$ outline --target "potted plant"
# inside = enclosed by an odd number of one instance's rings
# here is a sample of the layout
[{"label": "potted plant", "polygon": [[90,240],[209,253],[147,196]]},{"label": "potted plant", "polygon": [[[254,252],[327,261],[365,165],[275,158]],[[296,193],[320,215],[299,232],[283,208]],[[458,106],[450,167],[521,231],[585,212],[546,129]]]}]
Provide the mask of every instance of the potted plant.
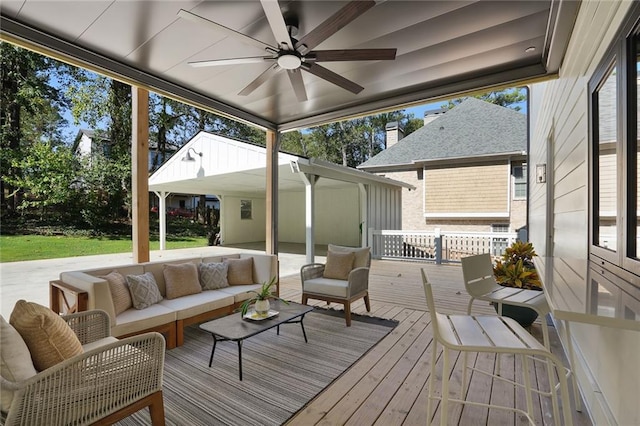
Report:
[{"label": "potted plant", "polygon": [[[542,291],[542,285],[533,262],[533,257],[537,256],[532,244],[528,242],[517,241],[505,250],[501,260],[497,261],[493,269],[496,282],[502,286]],[[522,325],[526,327],[532,324],[538,316],[536,312],[531,308],[502,304],[502,314],[516,320]],[[498,311],[498,306],[494,304],[494,308]]]},{"label": "potted plant", "polygon": [[268,315],[270,307],[269,299],[278,300],[288,304],[287,300],[282,299],[274,294],[272,289],[277,281],[277,277],[275,276],[268,281],[263,282],[260,289],[257,291],[253,290],[249,292],[256,294],[254,296],[244,301],[241,306],[241,315],[244,317],[252,304],[254,305],[254,309],[257,315],[264,318]]}]

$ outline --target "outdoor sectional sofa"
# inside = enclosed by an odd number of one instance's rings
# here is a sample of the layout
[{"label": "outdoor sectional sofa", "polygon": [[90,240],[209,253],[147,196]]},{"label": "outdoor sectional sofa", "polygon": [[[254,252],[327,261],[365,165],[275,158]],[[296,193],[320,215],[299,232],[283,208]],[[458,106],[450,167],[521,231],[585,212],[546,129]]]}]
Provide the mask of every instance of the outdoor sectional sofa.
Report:
[{"label": "outdoor sectional sofa", "polygon": [[[258,289],[262,283],[278,276],[278,267],[276,255],[241,253],[221,256],[199,257],[168,261],[142,263],[78,271],[61,272],[59,281],[51,281],[51,309],[58,310],[59,298],[63,291],[75,294],[78,302],[74,309],[80,311],[98,309],[106,311],[111,320],[111,335],[120,338],[151,331],[156,331],[165,334],[168,349],[183,345],[184,327],[213,318],[229,314],[252,295],[249,291]],[[140,277],[147,273],[152,274],[162,299],[141,309],[131,307],[124,310],[118,309],[119,297],[114,301],[112,284],[105,277],[115,272],[128,280],[131,289],[131,276]],[[169,286],[164,278],[189,263],[194,264],[197,268],[201,285],[202,271],[199,265],[208,265],[225,263],[229,266],[228,286],[214,289],[199,289],[202,291],[185,291],[187,280],[173,278]],[[248,262],[251,270],[247,270]]]}]

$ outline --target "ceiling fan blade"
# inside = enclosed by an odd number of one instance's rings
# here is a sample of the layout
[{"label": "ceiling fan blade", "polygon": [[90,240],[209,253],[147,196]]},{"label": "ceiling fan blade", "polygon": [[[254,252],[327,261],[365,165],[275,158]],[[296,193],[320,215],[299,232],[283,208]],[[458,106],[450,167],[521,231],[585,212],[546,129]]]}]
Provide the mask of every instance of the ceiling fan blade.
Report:
[{"label": "ceiling fan blade", "polygon": [[212,28],[229,36],[233,37],[246,44],[254,46],[260,49],[266,50],[273,53],[277,53],[278,49],[277,48],[246,35],[217,23],[190,12],[183,9],[180,9],[178,13],[178,17],[202,24],[207,25]]},{"label": "ceiling fan blade", "polygon": [[303,37],[296,43],[295,48],[303,54],[306,54],[332,35],[357,18],[376,4],[375,0],[353,0],[310,32]]},{"label": "ceiling fan blade", "polygon": [[227,65],[249,64],[252,63],[261,63],[270,60],[275,60],[275,58],[269,57],[258,56],[256,57],[247,57],[224,59],[212,60],[196,61],[188,62],[189,65],[193,67],[205,67]]},{"label": "ceiling fan blade", "polygon": [[241,96],[247,96],[250,94],[264,83],[275,74],[282,69],[277,63],[272,65],[244,88],[239,94]]},{"label": "ceiling fan blade", "polygon": [[260,0],[270,26],[278,44],[279,44],[282,49],[287,50],[293,50],[293,45],[289,33],[278,2],[277,0]]},{"label": "ceiling fan blade", "polygon": [[393,48],[391,49],[357,49],[335,50],[319,50],[311,52],[304,57],[306,61],[324,62],[331,61],[355,61],[378,60],[395,60],[397,49]]},{"label": "ceiling fan blade", "polygon": [[358,95],[361,91],[365,89],[361,86],[320,65],[316,63],[312,63],[308,64],[304,63],[302,68],[318,77],[330,82],[351,92]]},{"label": "ceiling fan blade", "polygon": [[303,102],[307,100],[307,96],[305,88],[304,83],[300,69],[294,69],[292,70],[287,70],[289,78],[296,96],[299,102]]}]

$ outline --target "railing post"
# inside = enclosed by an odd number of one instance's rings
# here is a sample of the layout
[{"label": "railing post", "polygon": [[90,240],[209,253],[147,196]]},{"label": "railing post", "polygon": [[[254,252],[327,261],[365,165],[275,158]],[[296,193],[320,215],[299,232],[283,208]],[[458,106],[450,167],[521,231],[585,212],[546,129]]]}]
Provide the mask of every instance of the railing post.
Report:
[{"label": "railing post", "polygon": [[435,237],[434,242],[435,248],[436,264],[442,264],[442,236],[440,232],[440,228],[436,228],[435,231]]},{"label": "railing post", "polygon": [[376,258],[378,255],[374,241],[373,237],[374,233],[374,228],[371,227],[367,229],[368,246],[371,247],[371,253],[372,257]]}]

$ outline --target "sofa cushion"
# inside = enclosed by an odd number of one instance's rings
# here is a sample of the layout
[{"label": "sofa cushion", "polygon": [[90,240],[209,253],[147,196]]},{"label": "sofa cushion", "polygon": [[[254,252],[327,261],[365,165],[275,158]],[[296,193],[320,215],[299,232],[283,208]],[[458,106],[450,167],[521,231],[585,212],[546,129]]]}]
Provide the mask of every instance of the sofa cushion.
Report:
[{"label": "sofa cushion", "polygon": [[328,246],[328,251],[343,253],[349,252],[353,252],[355,255],[353,266],[353,268],[366,267],[370,267],[370,247],[365,247],[361,248],[359,247],[353,247],[341,246],[330,244]]},{"label": "sofa cushion", "polygon": [[227,258],[223,261],[228,264],[228,271],[227,278],[230,285],[240,285],[255,284],[253,277],[253,258],[251,257],[240,259],[231,259]]},{"label": "sofa cushion", "polygon": [[129,309],[118,316],[116,324],[112,326],[111,331],[112,336],[119,337],[124,336],[173,323],[175,324],[177,313],[163,306],[159,302],[141,310],[135,309]]},{"label": "sofa cushion", "polygon": [[85,353],[90,351],[94,349],[102,347],[112,343],[118,342],[120,340],[115,337],[111,336],[107,336],[109,337],[102,338],[86,344],[82,345],[83,349]]},{"label": "sofa cushion", "polygon": [[173,299],[184,296],[201,292],[202,290],[198,276],[198,270],[196,265],[192,263],[185,263],[181,264],[168,264],[164,265],[163,272],[166,289],[166,299]]},{"label": "sofa cushion", "polygon": [[126,279],[128,283],[134,308],[139,310],[147,308],[152,305],[161,301],[163,298],[159,291],[153,274],[149,272],[146,272],[141,275],[127,275]]},{"label": "sofa cushion", "polygon": [[[234,300],[232,296],[221,291],[216,290],[212,291],[203,291],[200,293],[186,296],[176,299],[169,300],[165,299],[159,304],[175,312],[177,320],[181,320],[195,316],[222,308],[226,308],[230,310]],[[224,314],[229,313],[226,310]]]},{"label": "sofa cushion", "polygon": [[98,276],[108,282],[110,292],[112,297],[115,313],[117,315],[132,307],[133,306],[131,296],[125,277],[120,273],[116,271],[113,271],[108,274],[103,276]]},{"label": "sofa cushion", "polygon": [[83,353],[82,346],[77,336],[62,318],[48,308],[35,303],[19,300],[15,305],[10,317],[10,323],[20,334],[28,347],[36,369],[42,371],[63,361]]},{"label": "sofa cushion", "polygon": [[323,277],[332,279],[347,280],[349,273],[353,268],[355,256],[354,252],[347,252],[343,253],[339,252],[327,251],[327,258],[325,268],[323,273]]},{"label": "sofa cushion", "polygon": [[262,284],[250,284],[248,285],[239,285],[231,286],[218,290],[221,292],[234,296],[234,303],[238,303],[248,299],[256,295],[252,292],[260,291]]},{"label": "sofa cushion", "polygon": [[[38,374],[33,364],[29,350],[23,339],[16,329],[12,326],[0,315],[0,375],[7,380],[14,382],[20,382]],[[13,399],[14,392],[0,386],[0,410],[7,412]]]},{"label": "sofa cushion", "polygon": [[228,287],[229,283],[227,278],[228,272],[228,264],[223,262],[221,263],[201,263],[198,267],[199,278],[201,287],[204,290],[213,290]]}]

